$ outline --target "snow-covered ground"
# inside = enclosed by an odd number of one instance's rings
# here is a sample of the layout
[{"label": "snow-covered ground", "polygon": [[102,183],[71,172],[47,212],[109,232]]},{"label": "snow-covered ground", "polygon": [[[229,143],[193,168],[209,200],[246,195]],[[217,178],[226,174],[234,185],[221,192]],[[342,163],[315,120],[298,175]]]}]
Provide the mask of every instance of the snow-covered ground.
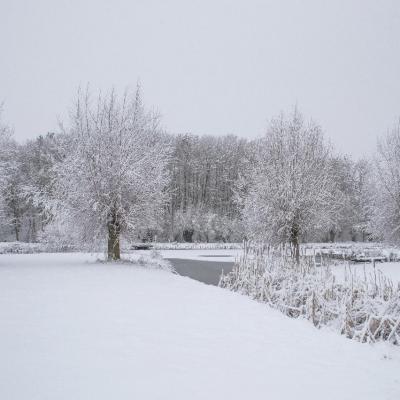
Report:
[{"label": "snow-covered ground", "polygon": [[338,279],[340,281],[344,281],[346,274],[346,272],[348,276],[349,274],[363,278],[366,276],[367,278],[376,276],[376,279],[379,280],[381,275],[391,279],[394,284],[400,283],[400,262],[386,262],[382,263],[378,262],[375,263],[375,271],[372,263],[349,263],[346,262],[342,263],[338,263],[332,266],[332,271]]},{"label": "snow-covered ground", "polygon": [[357,343],[327,330],[318,330],[306,321],[290,319],[279,313],[238,294],[207,285],[160,270],[121,264],[113,265],[95,262],[96,255],[64,254],[0,255],[0,399],[69,399],[249,399],[253,398],[288,399],[400,399],[400,349],[386,344],[375,346]]}]

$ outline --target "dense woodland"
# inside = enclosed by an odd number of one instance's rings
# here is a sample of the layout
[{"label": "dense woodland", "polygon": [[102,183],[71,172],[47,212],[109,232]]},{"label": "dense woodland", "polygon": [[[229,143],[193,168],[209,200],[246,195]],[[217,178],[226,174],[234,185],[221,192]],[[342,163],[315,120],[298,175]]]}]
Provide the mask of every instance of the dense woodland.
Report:
[{"label": "dense woodland", "polygon": [[[11,127],[0,121],[0,240],[33,242],[52,240],[87,242],[90,236],[103,237],[108,232],[124,235],[131,241],[217,241],[232,242],[261,237],[271,242],[326,241],[351,240],[355,241],[378,240],[398,241],[400,221],[400,132],[399,123],[381,139],[375,155],[369,159],[356,160],[336,153],[326,142],[320,127],[302,116],[297,110],[272,120],[264,138],[249,140],[232,135],[218,136],[166,133],[160,128],[158,116],[147,112],[141,102],[139,92],[119,97],[113,92],[93,101],[89,93],[79,94],[70,121],[56,132],[48,133],[23,143],[16,142]],[[68,231],[66,221],[75,227],[85,225],[79,236]]]}]

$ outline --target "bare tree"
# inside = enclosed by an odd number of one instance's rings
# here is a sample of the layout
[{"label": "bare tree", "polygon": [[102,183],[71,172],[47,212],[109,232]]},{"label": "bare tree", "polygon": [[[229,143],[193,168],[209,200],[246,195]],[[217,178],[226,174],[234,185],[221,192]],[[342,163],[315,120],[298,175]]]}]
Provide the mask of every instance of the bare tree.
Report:
[{"label": "bare tree", "polygon": [[89,92],[79,94],[71,120],[70,128],[66,131],[69,137],[65,159],[58,164],[54,201],[49,202],[54,218],[54,223],[66,227],[73,227],[72,231],[78,230],[80,240],[86,243],[91,243],[98,239],[108,238],[107,255],[110,260],[120,260],[120,238],[121,234],[131,237],[139,230],[156,224],[164,200],[163,189],[167,182],[166,165],[169,153],[168,144],[163,133],[160,129],[158,116],[151,112],[146,112],[142,104],[138,87],[134,96],[127,93],[120,98],[113,91],[108,95],[99,95],[96,101],[92,101]]}]

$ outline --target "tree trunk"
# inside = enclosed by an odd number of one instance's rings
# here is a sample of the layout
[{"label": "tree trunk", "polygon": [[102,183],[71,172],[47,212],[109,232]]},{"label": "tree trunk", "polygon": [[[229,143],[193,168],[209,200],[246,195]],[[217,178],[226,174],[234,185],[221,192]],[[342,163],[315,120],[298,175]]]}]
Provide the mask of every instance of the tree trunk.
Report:
[{"label": "tree trunk", "polygon": [[21,240],[20,239],[20,223],[18,215],[16,211],[14,211],[14,229],[16,240],[17,241]]},{"label": "tree trunk", "polygon": [[192,243],[193,242],[193,238],[194,230],[190,229],[185,229],[183,232],[183,240],[186,242]]},{"label": "tree trunk", "polygon": [[35,217],[33,217],[32,222],[32,228],[31,232],[32,232],[31,236],[31,240],[32,242],[36,242],[36,238],[37,234],[36,229],[36,222]]},{"label": "tree trunk", "polygon": [[20,235],[19,236],[20,230],[20,218],[19,209],[18,209],[16,200],[12,200],[11,203],[11,205],[13,213],[13,222],[16,241],[19,241]]},{"label": "tree trunk", "polygon": [[120,260],[120,227],[119,223],[115,214],[113,214],[110,219],[108,223],[108,260],[111,261]]},{"label": "tree trunk", "polygon": [[334,243],[335,241],[335,237],[336,235],[334,230],[332,228],[329,232],[329,239],[331,243]]},{"label": "tree trunk", "polygon": [[19,227],[17,222],[15,222],[14,225],[15,233],[16,241],[19,241]]},{"label": "tree trunk", "polygon": [[292,229],[291,227],[290,241],[292,248],[293,254],[298,265],[300,262],[300,256],[299,237],[299,228],[297,224],[293,224]]}]

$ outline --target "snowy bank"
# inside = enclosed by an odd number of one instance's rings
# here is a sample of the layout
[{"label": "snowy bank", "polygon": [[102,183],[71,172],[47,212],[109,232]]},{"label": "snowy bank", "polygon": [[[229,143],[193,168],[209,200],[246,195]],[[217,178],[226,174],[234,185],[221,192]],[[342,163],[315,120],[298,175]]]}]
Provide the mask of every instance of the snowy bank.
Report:
[{"label": "snowy bank", "polygon": [[242,249],[237,249],[213,250],[211,249],[207,250],[200,249],[196,250],[160,250],[160,254],[165,258],[173,258],[190,260],[205,261],[231,262],[235,262],[240,256],[242,252]]},{"label": "snowy bank", "polygon": [[213,242],[209,243],[201,242],[195,242],[191,243],[185,242],[155,242],[151,244],[154,249],[161,250],[225,250],[223,249],[232,250],[243,250],[243,243],[235,243]]},{"label": "snowy bank", "polygon": [[398,348],[385,345],[367,345],[348,340],[328,331],[315,329],[306,321],[291,319],[241,295],[193,281],[161,270],[136,267],[130,264],[113,265],[95,262],[97,256],[74,254],[0,255],[0,399],[134,399],[249,399],[253,398],[288,399],[400,399],[400,353]]}]

